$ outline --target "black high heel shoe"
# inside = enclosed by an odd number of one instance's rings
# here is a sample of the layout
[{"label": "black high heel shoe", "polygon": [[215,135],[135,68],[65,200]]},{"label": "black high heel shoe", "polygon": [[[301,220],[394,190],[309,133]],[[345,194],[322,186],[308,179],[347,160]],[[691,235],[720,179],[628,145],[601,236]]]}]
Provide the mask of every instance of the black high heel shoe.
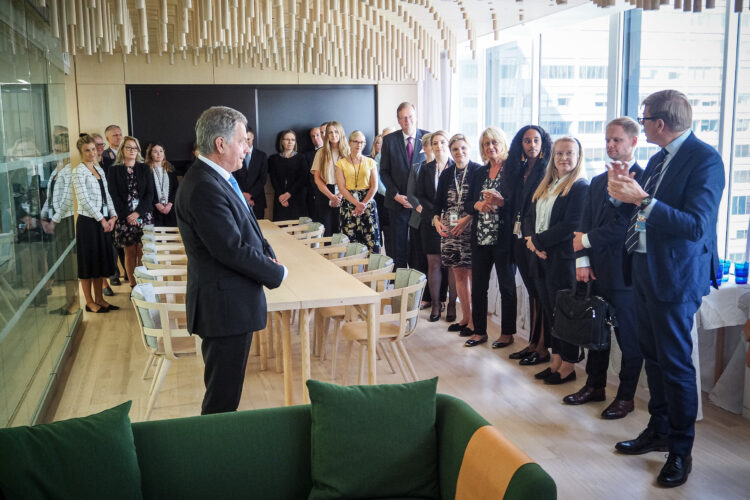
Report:
[{"label": "black high heel shoe", "polygon": [[91,309],[87,304],[84,309],[88,312],[97,313],[105,313],[109,312],[109,309],[100,306],[100,308],[99,309],[95,311]]},{"label": "black high heel shoe", "polygon": [[522,359],[526,357],[532,353],[533,352],[528,346],[519,351],[515,352],[509,355],[509,359]]},{"label": "black high heel shoe", "polygon": [[440,312],[436,315],[430,314],[429,317],[428,321],[431,322],[437,322],[440,318],[441,316]]}]

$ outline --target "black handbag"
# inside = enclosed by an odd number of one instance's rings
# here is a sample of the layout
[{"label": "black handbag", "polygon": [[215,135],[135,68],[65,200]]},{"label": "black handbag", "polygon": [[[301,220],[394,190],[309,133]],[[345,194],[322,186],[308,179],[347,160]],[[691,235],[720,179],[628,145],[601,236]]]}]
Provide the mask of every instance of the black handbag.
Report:
[{"label": "black handbag", "polygon": [[601,296],[591,294],[591,282],[589,281],[584,287],[582,283],[576,283],[572,289],[561,290],[557,292],[555,306],[553,336],[559,339],[586,349],[597,351],[609,349],[612,329],[617,326],[614,308]]}]

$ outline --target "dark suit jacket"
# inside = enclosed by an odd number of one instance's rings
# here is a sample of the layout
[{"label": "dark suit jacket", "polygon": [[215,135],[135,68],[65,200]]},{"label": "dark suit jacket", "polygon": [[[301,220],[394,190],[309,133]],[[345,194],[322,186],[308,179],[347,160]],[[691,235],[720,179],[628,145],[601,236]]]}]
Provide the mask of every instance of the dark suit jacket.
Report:
[{"label": "dark suit jacket", "polygon": [[[420,168],[415,185],[415,195],[422,206],[421,221],[428,226],[432,226],[432,221],[435,215],[440,213],[437,200],[437,189],[434,182],[436,163],[437,162],[433,161],[426,164]],[[455,164],[450,159],[444,171]]]},{"label": "dark suit jacket", "polygon": [[267,315],[266,303],[263,287],[274,288],[279,286],[283,277],[283,267],[272,262],[268,257],[275,257],[272,249],[263,236],[253,212],[244,206],[228,182],[203,161],[196,161],[188,171],[180,185],[175,206],[179,226],[188,258],[188,273],[186,303],[188,330],[202,337],[219,337],[245,334],[265,328]]},{"label": "dark suit jacket", "polygon": [[[498,208],[499,219],[498,238],[496,245],[500,247],[503,251],[511,251],[512,244],[514,237],[512,233],[513,227],[512,191],[509,186],[506,178],[501,177],[500,192],[504,199],[506,200],[504,206]],[[469,195],[464,204],[466,212],[473,216],[471,228],[472,234],[471,240],[474,246],[476,243],[476,236],[477,226],[479,219],[482,215],[474,208],[475,202],[483,200],[482,189],[483,184],[487,178],[489,167],[489,163],[473,172],[473,176],[470,182],[470,188]],[[499,175],[503,175],[502,170]]]},{"label": "dark suit jacket", "polygon": [[[515,179],[510,180],[510,185],[514,186],[510,193],[510,204],[513,208],[512,223],[514,226],[517,220],[521,222],[521,233],[525,236],[530,235],[534,232],[534,227],[528,228],[526,225],[528,220],[529,211],[532,205],[533,194],[544,177],[546,169],[546,162],[540,161],[536,161],[532,170],[524,183],[522,173]],[[523,163],[521,169],[527,168]]]},{"label": "dark suit jacket", "polygon": [[409,172],[406,195],[410,204],[414,207],[411,211],[409,222],[409,226],[415,229],[420,228],[421,214],[415,210],[420,203],[419,197],[416,194],[416,190],[417,178],[425,163],[422,163],[413,165]]},{"label": "dark suit jacket", "polygon": [[[587,234],[591,247],[576,253],[576,257],[588,257],[596,278],[597,287],[606,290],[621,290],[629,288],[624,281],[622,264],[624,239],[630,221],[628,217],[612,205],[607,189],[608,179],[606,172],[593,178],[586,192],[582,218],[578,231]],[[635,162],[629,172],[635,172],[638,179],[644,170]]]},{"label": "dark suit jacket", "polygon": [[116,153],[110,148],[108,148],[103,151],[102,156],[102,160],[100,164],[106,175],[108,174],[109,167],[113,165],[115,161],[116,157]]},{"label": "dark suit jacket", "polygon": [[239,185],[242,192],[250,194],[255,204],[255,209],[256,213],[264,211],[267,204],[264,190],[268,174],[268,161],[266,153],[254,147],[249,159],[247,156],[243,162],[243,167],[232,173]]},{"label": "dark suit jacket", "polygon": [[[721,158],[714,148],[699,140],[692,132],[669,163],[656,193],[650,193],[657,201],[646,221],[646,239],[648,266],[654,285],[659,291],[661,300],[671,302],[697,301],[709,293],[709,282],[715,280],[715,271],[719,264],[718,259],[716,226],[719,205],[725,185],[724,165]],[[653,172],[655,158],[652,158],[639,181],[644,186]],[[632,253],[625,261],[627,277],[632,257]],[[623,204],[632,215],[633,205]]]},{"label": "dark suit jacket", "polygon": [[588,181],[579,178],[572,186],[567,195],[559,195],[553,205],[548,229],[540,233],[534,233],[536,218],[536,208],[537,202],[533,202],[528,212],[526,226],[531,232],[532,241],[537,250],[547,252],[546,264],[547,274],[559,280],[558,285],[564,288],[573,287],[575,278],[575,253],[573,249],[573,232],[579,227],[583,210]]},{"label": "dark suit jacket", "polygon": [[[119,164],[112,166],[106,174],[109,192],[113,200],[118,218],[122,218],[126,217],[133,212],[128,204],[127,171],[124,165]],[[138,190],[138,205],[134,211],[141,215],[153,212],[153,207],[155,192],[155,185],[152,171],[148,165],[136,162],[134,169]]]},{"label": "dark suit jacket", "polygon": [[385,201],[385,208],[396,209],[403,207],[393,197],[398,194],[407,195],[409,172],[414,164],[420,165],[425,159],[421,138],[428,131],[417,129],[415,136],[413,156],[410,164],[407,160],[403,131],[399,130],[384,137],[381,150],[380,173],[382,181],[386,188]]}]

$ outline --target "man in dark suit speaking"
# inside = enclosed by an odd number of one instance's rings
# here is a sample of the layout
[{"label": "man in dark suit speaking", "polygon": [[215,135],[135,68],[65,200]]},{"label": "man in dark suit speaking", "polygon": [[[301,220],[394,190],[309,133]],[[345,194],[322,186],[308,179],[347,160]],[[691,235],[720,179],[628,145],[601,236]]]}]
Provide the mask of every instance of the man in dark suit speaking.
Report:
[{"label": "man in dark suit speaking", "polygon": [[610,172],[608,193],[621,203],[631,218],[625,238],[625,267],[631,269],[640,347],[644,357],[650,396],[649,406],[650,420],[646,429],[637,438],[617,443],[616,450],[626,454],[640,454],[652,451],[669,451],[667,461],[657,478],[658,484],[668,487],[681,485],[687,480],[692,464],[691,454],[698,403],[696,372],[691,356],[693,348],[691,333],[694,316],[715,277],[714,269],[718,264],[716,224],[719,204],[725,184],[724,165],[716,150],[696,137],[690,129],[692,122],[692,110],[686,95],[674,90],[663,90],[650,95],[643,102],[643,115],[640,119],[648,142],[658,145],[663,149],[651,158],[645,171],[638,181],[617,165]]},{"label": "man in dark suit speaking", "polygon": [[206,388],[201,414],[235,411],[239,404],[253,331],[265,329],[267,313],[263,286],[276,289],[287,275],[287,269],[276,261],[274,252],[263,236],[257,221],[231,172],[241,168],[248,149],[245,132],[247,121],[242,113],[227,107],[212,107],[202,113],[196,125],[197,146],[200,154],[185,176],[178,190],[175,206],[178,223],[188,258],[188,274],[186,303],[188,331],[203,338],[202,351],[205,364],[204,380]]},{"label": "man in dark suit speaking", "polygon": [[386,188],[384,207],[389,210],[389,231],[386,235],[386,245],[397,269],[407,266],[409,246],[409,223],[412,207],[407,198],[407,189],[410,170],[415,165],[419,165],[426,159],[422,147],[422,135],[427,132],[416,127],[416,110],[412,103],[404,102],[397,107],[397,117],[402,133],[391,133],[384,137],[381,151],[380,174],[383,183]]}]

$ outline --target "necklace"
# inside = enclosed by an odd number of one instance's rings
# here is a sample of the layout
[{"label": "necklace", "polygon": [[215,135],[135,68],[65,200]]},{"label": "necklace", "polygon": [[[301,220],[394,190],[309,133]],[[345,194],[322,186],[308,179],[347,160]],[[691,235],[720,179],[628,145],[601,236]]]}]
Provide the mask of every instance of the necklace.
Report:
[{"label": "necklace", "polygon": [[359,174],[363,161],[363,159],[361,155],[359,157],[359,163],[355,165],[353,157],[352,157],[350,153],[349,158],[349,160],[352,166],[356,168],[355,173],[355,177],[354,188],[356,191],[357,187],[359,178]]}]

